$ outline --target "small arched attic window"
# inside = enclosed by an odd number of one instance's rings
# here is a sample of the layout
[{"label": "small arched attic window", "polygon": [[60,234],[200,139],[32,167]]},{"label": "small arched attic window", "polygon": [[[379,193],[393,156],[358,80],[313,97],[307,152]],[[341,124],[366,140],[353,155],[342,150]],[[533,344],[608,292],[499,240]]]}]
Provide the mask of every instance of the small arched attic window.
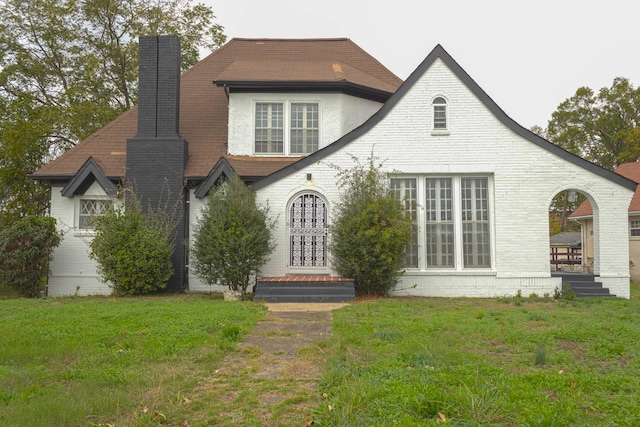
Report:
[{"label": "small arched attic window", "polygon": [[445,98],[439,96],[434,99],[432,103],[433,107],[433,130],[447,130],[447,102]]}]

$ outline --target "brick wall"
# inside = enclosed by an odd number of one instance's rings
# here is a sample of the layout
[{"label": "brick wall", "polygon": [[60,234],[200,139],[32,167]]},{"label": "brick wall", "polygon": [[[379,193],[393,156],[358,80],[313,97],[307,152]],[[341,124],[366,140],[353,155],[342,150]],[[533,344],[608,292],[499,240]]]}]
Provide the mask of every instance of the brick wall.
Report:
[{"label": "brick wall", "polygon": [[[396,174],[419,175],[481,175],[491,177],[493,184],[491,203],[493,265],[491,269],[480,271],[408,271],[397,288],[411,294],[445,296],[489,296],[514,294],[520,289],[524,295],[551,293],[560,282],[550,277],[548,207],[554,195],[565,189],[573,188],[585,193],[602,209],[599,227],[600,245],[598,270],[603,282],[612,286],[612,293],[628,297],[629,279],[626,210],[633,192],[562,158],[516,134],[496,118],[492,112],[438,59],[384,118],[366,133],[331,155],[259,190],[258,201],[271,205],[272,213],[280,218],[276,232],[277,248],[263,273],[270,276],[287,273],[288,245],[287,238],[288,204],[297,193],[310,191],[326,197],[330,210],[338,201],[339,192],[335,185],[335,165],[345,168],[353,166],[352,155],[364,161],[373,153],[383,161],[386,169]],[[448,134],[442,135],[433,133],[431,102],[437,95],[447,98],[449,118]],[[312,181],[306,181],[306,173],[312,173]]]},{"label": "brick wall", "polygon": [[180,219],[177,226],[176,247],[172,258],[174,269],[174,273],[169,282],[168,289],[175,292],[182,288],[185,278],[185,255],[184,240],[186,196],[184,182],[184,170],[188,155],[186,142],[179,137],[180,62],[180,44],[177,36],[145,36],[140,38],[139,55],[139,81],[138,132],[134,138],[127,141],[126,178],[126,185],[134,190],[144,209],[150,208],[155,209],[166,207],[170,209],[177,207],[177,215]]}]

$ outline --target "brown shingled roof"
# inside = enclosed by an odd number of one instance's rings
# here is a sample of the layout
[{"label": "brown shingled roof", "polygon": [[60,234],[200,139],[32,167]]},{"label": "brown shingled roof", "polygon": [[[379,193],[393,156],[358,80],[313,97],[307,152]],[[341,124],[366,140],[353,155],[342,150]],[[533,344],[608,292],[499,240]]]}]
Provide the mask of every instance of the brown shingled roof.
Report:
[{"label": "brown shingled roof", "polygon": [[[619,165],[615,170],[616,173],[640,184],[640,162],[634,162],[632,163],[627,163]],[[570,216],[570,218],[575,218],[588,217],[593,215],[593,210],[589,201],[587,200],[580,205]],[[640,186],[635,191],[628,210],[629,213],[636,212],[640,212]]]},{"label": "brown shingled roof", "polygon": [[[392,94],[403,82],[374,58],[348,39],[236,39],[230,41],[181,75],[180,122],[180,136],[188,142],[189,157],[184,176],[195,178],[207,176],[220,157],[227,156],[227,138],[228,102],[224,88],[216,86],[213,82],[223,79],[238,81],[301,81],[322,83],[342,81]],[[93,157],[109,178],[124,177],[126,160],[126,140],[135,136],[137,129],[137,106],[124,114],[36,172],[33,177],[37,179],[65,178],[73,176],[89,157]],[[298,160],[294,158],[260,158],[228,156],[229,162],[241,176],[265,176]]]}]

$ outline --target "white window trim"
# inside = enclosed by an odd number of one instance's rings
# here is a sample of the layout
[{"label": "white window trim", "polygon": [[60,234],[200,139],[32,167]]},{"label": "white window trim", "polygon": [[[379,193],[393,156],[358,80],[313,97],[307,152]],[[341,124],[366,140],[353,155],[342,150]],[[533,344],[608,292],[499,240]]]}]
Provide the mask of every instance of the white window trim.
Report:
[{"label": "white window trim", "polygon": [[[450,123],[450,104],[448,98],[445,96],[440,94],[432,98],[430,111],[431,113],[431,136],[446,136],[450,135],[450,129],[449,131]],[[439,105],[445,105],[445,128],[435,128],[435,108]],[[441,98],[446,102],[443,104],[435,104],[435,99]]]},{"label": "white window trim", "polygon": [[[392,178],[414,178],[417,182],[417,198],[418,250],[418,268],[406,267],[405,272],[435,273],[476,274],[491,274],[496,272],[495,232],[494,187],[494,180],[492,174],[452,174],[448,175],[428,174],[418,175],[393,175]],[[453,198],[452,203],[454,226],[454,268],[435,268],[427,267],[425,250],[427,241],[425,229],[426,219],[426,178],[452,178]],[[472,267],[464,268],[463,251],[463,230],[460,206],[461,200],[461,182],[462,178],[487,178],[487,185],[490,249],[490,267]]]},{"label": "white window trim", "polygon": [[[322,149],[322,129],[323,125],[322,118],[322,104],[320,100],[296,99],[273,99],[254,99],[252,107],[252,120],[251,124],[252,128],[252,152],[254,156],[265,157],[305,157],[313,153],[291,153],[291,104],[316,104],[318,107],[318,150]],[[273,153],[257,152],[255,143],[256,137],[256,104],[270,104],[278,103],[283,105],[283,153]]]},{"label": "white window trim", "polygon": [[109,200],[115,205],[117,204],[117,200],[115,198],[105,195],[85,195],[81,196],[75,196],[74,213],[74,236],[95,236],[96,234],[95,229],[80,228],[80,214],[81,204],[83,200]]}]

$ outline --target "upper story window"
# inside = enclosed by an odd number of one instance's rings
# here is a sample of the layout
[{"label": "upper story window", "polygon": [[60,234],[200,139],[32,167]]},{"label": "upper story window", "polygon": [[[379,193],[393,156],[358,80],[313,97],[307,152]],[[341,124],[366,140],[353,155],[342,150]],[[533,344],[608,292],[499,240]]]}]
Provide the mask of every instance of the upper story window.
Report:
[{"label": "upper story window", "polygon": [[319,149],[319,103],[293,102],[256,102],[255,107],[255,143],[254,148],[256,154],[270,154],[292,155],[311,154]]},{"label": "upper story window", "polygon": [[318,117],[318,104],[312,103],[291,103],[291,139],[291,153],[296,154],[308,154],[318,150],[318,128],[319,124]]},{"label": "upper story window", "polygon": [[79,199],[78,224],[78,229],[83,230],[91,230],[95,229],[94,220],[96,217],[105,215],[113,205],[112,201],[106,198],[86,199]]},{"label": "upper story window", "polygon": [[255,122],[255,149],[256,153],[283,153],[284,148],[283,127],[283,103],[256,103]]},{"label": "upper story window", "polygon": [[433,130],[447,130],[447,101],[442,97],[438,97],[433,100]]}]

